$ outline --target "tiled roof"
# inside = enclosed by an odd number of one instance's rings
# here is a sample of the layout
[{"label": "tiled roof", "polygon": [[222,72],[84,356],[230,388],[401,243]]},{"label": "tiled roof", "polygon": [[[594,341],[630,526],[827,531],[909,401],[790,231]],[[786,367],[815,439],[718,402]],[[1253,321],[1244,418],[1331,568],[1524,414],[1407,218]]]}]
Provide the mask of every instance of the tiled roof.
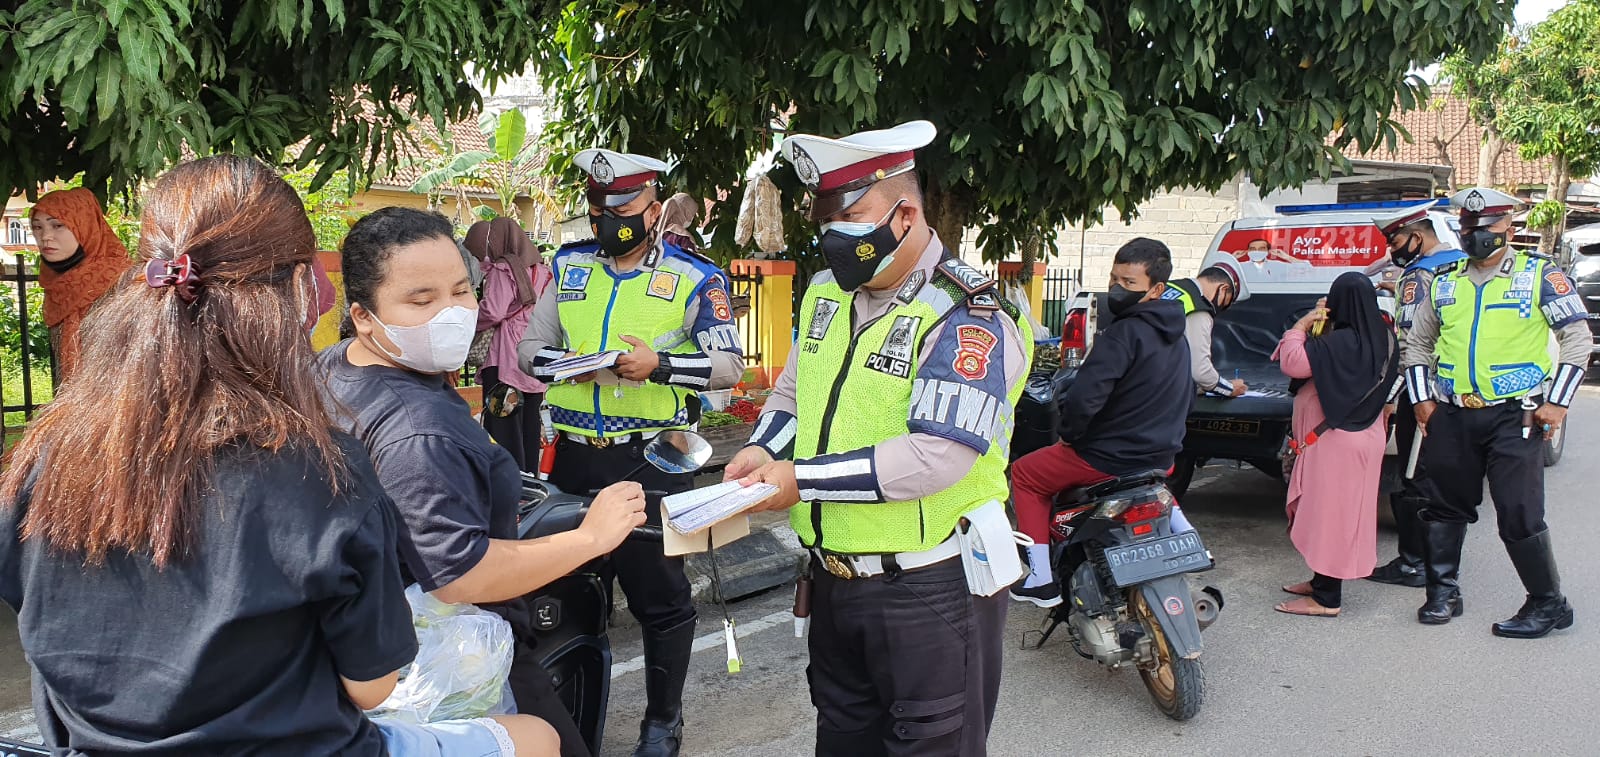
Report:
[{"label": "tiled roof", "polygon": [[[1412,135],[1412,143],[1400,142],[1394,152],[1381,146],[1360,156],[1348,153],[1347,157],[1415,164],[1452,165],[1454,169],[1453,180],[1458,187],[1470,186],[1476,181],[1483,128],[1470,120],[1466,100],[1452,96],[1447,88],[1441,86],[1435,90],[1433,98],[1425,107],[1398,114],[1397,118]],[[1551,162],[1547,159],[1532,161],[1523,160],[1517,153],[1516,146],[1508,144],[1497,160],[1495,178],[1497,185],[1543,186],[1548,179]],[[1448,160],[1442,158],[1433,139],[1450,140],[1447,150]]]}]

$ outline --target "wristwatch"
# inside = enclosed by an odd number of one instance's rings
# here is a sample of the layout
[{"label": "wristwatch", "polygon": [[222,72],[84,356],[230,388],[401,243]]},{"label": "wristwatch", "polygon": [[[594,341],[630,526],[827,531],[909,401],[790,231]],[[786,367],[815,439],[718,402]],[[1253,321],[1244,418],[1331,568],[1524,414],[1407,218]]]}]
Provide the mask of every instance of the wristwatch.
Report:
[{"label": "wristwatch", "polygon": [[657,368],[652,371],[648,378],[650,382],[661,384],[668,384],[672,375],[672,370],[668,354],[663,352],[657,352],[659,363]]}]

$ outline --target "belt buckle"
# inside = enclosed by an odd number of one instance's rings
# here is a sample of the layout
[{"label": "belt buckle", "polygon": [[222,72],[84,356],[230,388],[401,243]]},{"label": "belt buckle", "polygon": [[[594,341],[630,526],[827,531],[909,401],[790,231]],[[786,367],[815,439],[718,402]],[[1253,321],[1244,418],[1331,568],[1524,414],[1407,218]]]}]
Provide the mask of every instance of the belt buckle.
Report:
[{"label": "belt buckle", "polygon": [[1482,409],[1487,407],[1487,403],[1483,397],[1477,393],[1462,395],[1462,402],[1463,406],[1469,409]]},{"label": "belt buckle", "polygon": [[591,437],[590,442],[591,446],[602,449],[611,447],[614,441],[610,438],[601,436]]},{"label": "belt buckle", "polygon": [[831,553],[824,553],[822,557],[823,567],[831,574],[840,579],[852,579],[856,577],[854,570],[841,558]]}]

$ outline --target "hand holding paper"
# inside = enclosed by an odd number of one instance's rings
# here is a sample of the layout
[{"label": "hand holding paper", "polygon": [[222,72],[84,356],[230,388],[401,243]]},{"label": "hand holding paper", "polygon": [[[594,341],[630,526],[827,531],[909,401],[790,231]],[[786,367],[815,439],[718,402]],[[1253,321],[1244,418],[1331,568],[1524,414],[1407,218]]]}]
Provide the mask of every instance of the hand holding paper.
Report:
[{"label": "hand holding paper", "polygon": [[620,352],[614,362],[614,372],[625,379],[642,382],[648,380],[651,374],[660,366],[660,356],[638,337],[624,334],[621,339],[634,348],[629,352]]},{"label": "hand holding paper", "polygon": [[742,485],[747,486],[763,483],[775,486],[776,492],[753,508],[752,512],[785,510],[800,501],[794,465],[793,461],[775,461],[764,465],[738,482]]},{"label": "hand holding paper", "polygon": [[550,362],[545,368],[552,380],[557,382],[577,378],[592,379],[594,373],[601,369],[609,368],[616,364],[618,357],[625,353],[613,350],[599,353],[575,355]]},{"label": "hand holding paper", "polygon": [[667,525],[681,534],[691,534],[738,514],[748,511],[755,505],[778,491],[778,486],[759,483],[744,487],[738,482],[726,482],[668,496],[661,500]]}]

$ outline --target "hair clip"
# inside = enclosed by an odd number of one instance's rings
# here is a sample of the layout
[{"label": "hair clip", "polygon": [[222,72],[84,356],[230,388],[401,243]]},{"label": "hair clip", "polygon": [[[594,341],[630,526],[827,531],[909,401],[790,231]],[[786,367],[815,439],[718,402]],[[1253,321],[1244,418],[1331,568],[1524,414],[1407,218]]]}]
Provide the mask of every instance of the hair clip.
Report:
[{"label": "hair clip", "polygon": [[145,267],[145,278],[148,286],[152,288],[175,287],[180,298],[187,302],[192,302],[196,299],[198,281],[190,255],[181,254],[172,260],[152,258]]}]

